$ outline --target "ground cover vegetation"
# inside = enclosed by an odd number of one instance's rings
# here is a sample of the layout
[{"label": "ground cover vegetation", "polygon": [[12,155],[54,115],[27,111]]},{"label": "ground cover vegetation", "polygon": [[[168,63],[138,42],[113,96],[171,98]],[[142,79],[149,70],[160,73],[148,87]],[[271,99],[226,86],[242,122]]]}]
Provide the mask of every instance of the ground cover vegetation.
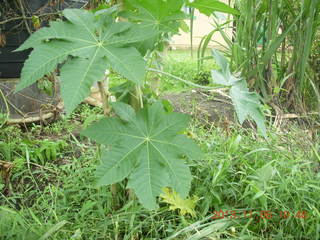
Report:
[{"label": "ground cover vegetation", "polygon": [[[285,1],[257,1],[255,6],[238,1],[229,5],[216,1],[197,0],[193,1],[126,0],[108,3],[90,2],[91,10],[69,9],[62,11],[63,20],[57,19],[34,33],[17,51],[32,48],[32,52],[25,64],[16,91],[23,89],[59,67],[62,97],[66,112],[59,120],[46,126],[2,126],[0,146],[1,165],[0,238],[7,239],[256,239],[268,238],[285,239],[318,239],[320,234],[319,191],[319,137],[317,132],[302,128],[296,121],[281,129],[266,125],[265,113],[271,116],[270,106],[274,104],[276,87],[280,96],[291,101],[293,95],[302,101],[305,111],[315,107],[302,92],[285,88],[286,81],[300,81],[299,89],[313,89],[310,100],[317,99],[316,66],[318,45],[314,43],[318,21],[319,5],[307,0],[292,10],[290,23],[279,33],[283,19],[271,18],[277,16]],[[212,90],[223,88],[234,106],[236,116],[240,124],[247,120],[253,120],[252,129],[242,128],[237,124],[220,125],[215,123],[203,124],[198,117],[174,112],[172,104],[160,97],[170,91],[180,92],[193,88]],[[184,5],[198,9],[201,13],[214,17],[216,11],[233,15],[225,24],[215,23],[216,30],[203,39],[197,59],[186,57],[186,52],[166,52],[169,38],[181,30],[187,31],[184,20],[190,17],[180,10]],[[214,33],[221,30],[232,21],[237,26],[233,40],[224,35],[229,49],[208,51],[207,46]],[[301,54],[302,58],[293,58],[286,46],[298,28],[307,32],[307,41],[298,40],[305,45]],[[90,93],[90,87],[97,80],[103,103],[102,109],[80,104]],[[242,27],[247,25],[255,32],[257,27],[260,37],[248,35],[248,42],[243,42]],[[292,72],[280,78],[278,67],[288,59]],[[263,12],[256,24],[250,25],[249,20],[256,7]],[[256,42],[250,50],[247,44],[254,42],[252,38],[262,41],[262,48]],[[282,81],[281,87],[268,84]],[[259,95],[248,88],[257,90]]]},{"label": "ground cover vegetation", "polygon": [[[11,147],[11,158],[14,163],[8,188],[10,192],[1,191],[1,215],[0,226],[2,239],[72,239],[211,239],[215,238],[240,239],[258,239],[265,238],[288,239],[317,239],[319,235],[319,166],[319,139],[310,139],[299,127],[292,124],[288,133],[269,131],[269,142],[256,135],[254,131],[231,126],[231,134],[224,129],[213,125],[209,128],[201,126],[196,118],[192,121],[187,130],[188,135],[193,137],[205,155],[200,160],[188,162],[194,179],[192,183],[190,194],[199,198],[195,205],[195,215],[180,215],[178,211],[171,211],[168,204],[160,201],[160,208],[154,211],[147,210],[135,200],[130,199],[124,189],[126,183],[120,183],[116,200],[108,188],[95,187],[95,167],[100,162],[96,144],[78,136],[77,128],[83,125],[87,118],[97,113],[103,114],[102,110],[93,108],[87,105],[82,105],[68,119],[62,119],[51,125],[44,127],[36,126],[29,128],[27,132],[12,126],[1,130],[1,158],[6,154],[6,148]],[[35,153],[40,148],[48,148],[50,144],[54,146],[56,157],[43,162]],[[219,219],[209,219],[214,216],[213,211],[237,211],[237,218],[226,217]],[[261,211],[269,211],[274,214],[271,219],[260,218]],[[279,216],[285,211],[290,212],[290,217]],[[299,211],[307,213],[307,217],[297,215]],[[1,186],[3,191],[6,183],[2,182]],[[115,209],[114,201],[119,205]]]}]

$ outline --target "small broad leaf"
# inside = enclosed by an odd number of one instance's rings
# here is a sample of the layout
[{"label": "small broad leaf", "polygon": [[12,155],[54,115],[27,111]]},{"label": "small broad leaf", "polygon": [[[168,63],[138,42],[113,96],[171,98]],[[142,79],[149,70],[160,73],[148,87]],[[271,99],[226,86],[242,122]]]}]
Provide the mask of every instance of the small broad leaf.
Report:
[{"label": "small broad leaf", "polygon": [[191,7],[193,7],[197,9],[202,13],[208,16],[210,16],[214,11],[221,12],[236,15],[240,14],[239,13],[236,9],[232,8],[226,4],[217,0],[197,0],[191,1],[189,0],[188,4],[187,5]]},{"label": "small broad leaf", "polygon": [[212,78],[212,82],[215,84],[226,86],[232,86],[234,82],[235,81],[239,80],[228,74],[224,74],[222,71],[218,70],[212,70],[211,73]]},{"label": "small broad leaf", "polygon": [[258,178],[261,183],[265,184],[273,178],[276,169],[272,166],[272,162],[270,163],[268,163],[256,171],[256,174]]},{"label": "small broad leaf", "polygon": [[229,63],[225,56],[220,53],[221,52],[215,49],[213,49],[212,52],[213,58],[214,56],[215,61],[220,68],[223,73],[227,73],[229,70],[230,72]]},{"label": "small broad leaf", "polygon": [[214,49],[212,52],[213,58],[214,56],[215,61],[220,68],[220,70],[212,70],[211,72],[213,83],[226,86],[231,86],[238,81],[241,80],[233,76],[230,71],[229,63],[225,56],[222,55],[219,50]]},{"label": "small broad leaf", "polygon": [[[93,13],[85,10],[75,9],[67,9],[62,12],[68,21],[63,22],[61,21],[50,22],[50,27],[43,28],[31,35],[18,50],[22,50],[30,48],[34,49],[25,64],[21,74],[21,81],[17,86],[16,90],[18,91],[30,85],[45,75],[51,72],[61,63],[65,63],[61,70],[61,90],[67,113],[71,113],[76,106],[89,94],[92,82],[102,80],[106,68],[110,67],[117,72],[136,84],[142,84],[145,74],[145,62],[139,52],[134,48],[129,45],[152,37],[154,34],[143,27],[126,22],[115,22],[113,18],[107,14],[113,14],[113,11],[106,12],[94,15]],[[107,22],[100,21],[106,16],[109,17]]]},{"label": "small broad leaf", "polygon": [[259,95],[254,92],[250,92],[247,86],[247,83],[245,79],[235,77],[230,71],[228,60],[217,50],[213,50],[213,56],[215,59],[216,63],[220,66],[221,70],[212,70],[212,77],[213,83],[222,85],[230,87],[230,95],[237,114],[238,119],[241,125],[247,118],[251,117],[254,120],[263,136],[266,136],[265,118],[263,113]]},{"label": "small broad leaf", "polygon": [[263,135],[264,136],[266,136],[265,118],[263,113],[261,104],[260,103],[260,99],[257,93],[251,92],[249,92],[249,90],[246,85],[246,81],[242,81],[238,83],[237,83],[231,87],[230,91],[230,95],[232,99],[239,121],[242,125],[243,121],[249,117],[250,117],[255,121],[258,127],[258,128]]},{"label": "small broad leaf", "polygon": [[135,113],[134,109],[129,105],[122,102],[113,102],[115,103],[111,103],[111,105],[116,114],[120,117],[119,118],[125,121],[129,122],[129,121],[134,119]]},{"label": "small broad leaf", "polygon": [[96,123],[82,132],[83,135],[103,144],[110,149],[103,152],[102,163],[97,169],[98,185],[105,185],[112,184],[128,177],[128,183],[127,187],[133,189],[141,203],[148,209],[155,209],[157,206],[156,197],[160,195],[163,187],[171,187],[183,197],[186,197],[189,191],[192,177],[189,168],[184,162],[183,157],[191,159],[197,159],[201,157],[201,152],[194,142],[179,133],[183,131],[188,125],[189,119],[188,115],[177,113],[166,113],[161,103],[158,102],[150,106],[141,110],[135,115],[130,117],[130,122],[125,122],[117,118],[106,118]]},{"label": "small broad leaf", "polygon": [[163,188],[163,192],[164,193],[159,196],[161,197],[163,202],[170,204],[170,208],[169,209],[173,211],[175,210],[179,210],[180,215],[184,215],[189,214],[194,217],[196,216],[195,208],[197,203],[199,199],[197,196],[193,196],[192,198],[184,199],[181,198],[175,191],[168,188]]}]

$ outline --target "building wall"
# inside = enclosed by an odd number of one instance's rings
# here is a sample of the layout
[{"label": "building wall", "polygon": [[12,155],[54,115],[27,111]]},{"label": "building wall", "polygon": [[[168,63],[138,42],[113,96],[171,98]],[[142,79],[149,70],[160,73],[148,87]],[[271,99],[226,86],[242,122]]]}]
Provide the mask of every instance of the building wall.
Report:
[{"label": "building wall", "polygon": [[[215,22],[211,19],[213,18],[207,17],[206,15],[199,13],[196,9],[195,14],[194,26],[193,35],[193,42],[194,48],[197,48],[202,38],[213,30],[215,28],[211,25]],[[172,40],[171,42],[171,46],[175,48],[182,49],[186,49],[190,48],[191,44],[190,37],[190,33],[185,33],[182,31],[180,31],[180,35],[175,35]],[[218,43],[214,43],[213,41],[210,42],[209,47],[215,47],[220,48],[219,43],[221,44],[225,45],[226,44],[223,38],[220,34],[221,33],[215,33],[212,39],[218,42]],[[229,29],[225,31],[228,36],[230,37],[232,32],[231,29]],[[190,28],[190,20],[185,21],[188,25]],[[220,14],[226,17],[227,19],[227,14]],[[224,0],[225,3],[229,0]]]}]

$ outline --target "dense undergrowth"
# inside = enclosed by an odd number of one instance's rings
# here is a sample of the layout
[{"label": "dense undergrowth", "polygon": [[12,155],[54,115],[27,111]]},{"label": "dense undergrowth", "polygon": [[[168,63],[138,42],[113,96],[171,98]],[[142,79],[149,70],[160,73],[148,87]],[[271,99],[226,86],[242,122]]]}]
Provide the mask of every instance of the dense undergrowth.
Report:
[{"label": "dense undergrowth", "polygon": [[[30,126],[26,129],[12,126],[1,129],[0,136],[0,159],[14,163],[11,176],[6,187],[3,179],[0,185],[0,240],[41,239],[63,240],[68,239],[100,240],[105,239],[269,239],[320,239],[320,155],[319,136],[315,135],[311,138],[295,124],[286,127],[287,131],[283,132],[270,128],[268,132],[268,140],[258,136],[253,130],[243,129],[232,125],[221,127],[216,125],[202,126],[195,118],[190,125],[187,134],[199,144],[205,154],[201,161],[189,162],[194,178],[190,194],[199,197],[195,210],[196,216],[182,216],[176,211],[171,211],[166,203],[161,203],[158,211],[147,211],[135,200],[131,200],[124,189],[125,183],[118,184],[118,194],[114,199],[108,187],[95,188],[94,170],[99,162],[97,152],[98,146],[83,137],[79,136],[79,129],[93,121],[102,114],[101,110],[83,104],[68,118],[63,118],[45,127],[38,125]],[[183,78],[196,80],[196,61],[177,60],[176,65],[171,65],[175,61],[168,59],[164,69]],[[162,92],[170,89],[176,91],[186,90],[186,86],[163,77]]]}]

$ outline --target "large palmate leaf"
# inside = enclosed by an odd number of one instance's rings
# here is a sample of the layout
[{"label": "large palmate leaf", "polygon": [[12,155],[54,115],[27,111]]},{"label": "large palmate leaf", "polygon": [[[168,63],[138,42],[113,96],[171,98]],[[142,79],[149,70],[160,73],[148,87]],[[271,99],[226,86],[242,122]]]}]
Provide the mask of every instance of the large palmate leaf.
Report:
[{"label": "large palmate leaf", "polygon": [[195,1],[188,0],[188,6],[193,7],[197,9],[202,13],[208,16],[209,16],[215,12],[215,11],[220,12],[232,14],[237,15],[235,14],[239,14],[239,13],[236,9],[232,8],[226,4],[218,0],[193,0]]},{"label": "large palmate leaf", "polygon": [[266,133],[265,118],[262,109],[262,107],[259,96],[257,93],[249,91],[246,80],[242,78],[238,78],[233,75],[230,71],[229,63],[227,59],[217,50],[213,50],[213,56],[216,62],[219,66],[221,70],[212,70],[212,75],[213,83],[230,87],[230,95],[237,114],[238,119],[241,124],[248,118],[252,118],[256,123],[261,133],[266,137]]},{"label": "large palmate leaf", "polygon": [[137,22],[147,26],[151,26],[156,32],[161,33],[178,33],[181,23],[180,21],[186,18],[185,12],[181,11],[184,1],[184,0],[129,0],[125,0],[125,5],[127,10],[122,13],[121,15],[128,18],[132,21]]},{"label": "large palmate leaf", "polygon": [[101,18],[105,17],[102,12],[96,15],[88,11],[77,9],[67,9],[62,12],[68,21],[59,21],[51,22],[49,27],[43,28],[31,35],[17,51],[30,48],[34,49],[25,64],[21,74],[21,81],[17,86],[16,90],[18,91],[30,85],[45,75],[53,71],[59,63],[64,63],[61,69],[61,91],[67,113],[69,113],[90,93],[90,88],[94,82],[102,79],[107,68],[111,68],[136,84],[141,84],[145,73],[145,62],[138,51],[129,45],[153,37],[153,33],[142,26],[125,22],[114,22],[111,17],[101,22]]},{"label": "large palmate leaf", "polygon": [[106,185],[113,184],[122,180],[128,178],[128,187],[134,190],[140,201],[146,208],[153,209],[157,207],[156,201],[156,197],[160,195],[163,187],[171,187],[183,197],[188,194],[192,177],[189,169],[183,160],[183,156],[192,159],[196,159],[200,157],[201,153],[197,145],[191,140],[180,134],[188,126],[189,116],[178,113],[169,113],[165,112],[161,103],[156,103],[149,107],[142,109],[136,115],[130,106],[122,104],[117,105],[113,104],[114,109],[122,119],[118,118],[107,118],[102,120],[82,132],[82,134],[108,147],[102,153],[102,163],[97,169],[98,185]]}]

